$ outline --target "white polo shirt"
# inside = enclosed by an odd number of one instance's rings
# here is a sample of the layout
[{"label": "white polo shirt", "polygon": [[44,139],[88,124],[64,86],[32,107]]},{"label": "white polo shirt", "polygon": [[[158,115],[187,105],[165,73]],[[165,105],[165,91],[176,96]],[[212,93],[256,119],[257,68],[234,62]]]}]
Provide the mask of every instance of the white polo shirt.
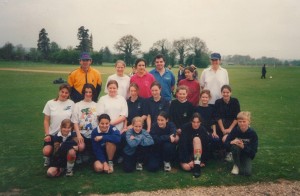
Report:
[{"label": "white polo shirt", "polygon": [[215,102],[216,100],[221,98],[222,97],[221,92],[221,87],[226,84],[229,85],[229,79],[227,70],[223,68],[220,65],[219,68],[218,67],[217,71],[214,71],[211,66],[207,68],[203,70],[203,71],[200,78],[200,84],[203,89],[209,89],[212,97],[209,102],[209,104],[215,104]]}]

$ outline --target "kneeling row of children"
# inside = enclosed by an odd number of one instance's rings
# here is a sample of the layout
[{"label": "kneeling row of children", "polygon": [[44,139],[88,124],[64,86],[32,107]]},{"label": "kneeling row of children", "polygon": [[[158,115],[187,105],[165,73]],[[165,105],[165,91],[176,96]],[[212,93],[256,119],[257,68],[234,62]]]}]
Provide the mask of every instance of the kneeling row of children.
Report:
[{"label": "kneeling row of children", "polygon": [[[199,113],[194,113],[190,122],[181,127],[181,134],[176,133],[176,128],[174,123],[168,121],[168,117],[165,112],[161,112],[158,116],[149,133],[143,127],[143,119],[140,117],[135,117],[132,122],[133,127],[121,135],[119,131],[114,126],[110,125],[110,119],[109,115],[105,114],[98,116],[98,127],[92,131],[91,141],[95,158],[94,169],[97,172],[113,173],[113,159],[119,146],[122,150],[123,164],[123,170],[126,172],[132,172],[135,170],[143,170],[143,168],[149,171],[156,171],[163,167],[166,172],[171,170],[171,164],[175,159],[179,161],[181,168],[186,171],[192,171],[194,177],[199,177],[201,174],[201,167],[205,167],[209,152],[208,146],[212,138],[201,123],[201,117]],[[238,122],[238,126],[229,133],[225,143],[226,148],[232,152],[234,164],[231,174],[251,175],[251,161],[257,152],[258,140],[256,133],[250,126],[250,112],[240,112],[237,117]],[[76,134],[71,133],[72,127],[71,121],[66,119],[61,124],[61,130],[57,135],[53,137],[54,149],[54,153],[47,175],[51,177],[59,176],[66,167],[66,176],[73,176],[73,168],[78,148],[76,138]]]}]

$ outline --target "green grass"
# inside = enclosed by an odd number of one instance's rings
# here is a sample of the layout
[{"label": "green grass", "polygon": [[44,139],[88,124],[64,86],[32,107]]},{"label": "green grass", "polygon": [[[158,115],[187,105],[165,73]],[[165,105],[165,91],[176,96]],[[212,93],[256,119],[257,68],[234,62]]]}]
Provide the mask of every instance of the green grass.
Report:
[{"label": "green grass", "polygon": [[[94,173],[89,165],[85,167],[76,168],[74,177],[69,178],[63,177],[52,179],[46,178],[46,170],[43,166],[42,150],[43,138],[43,118],[42,111],[46,101],[57,96],[58,85],[51,84],[53,80],[59,77],[67,78],[67,74],[51,73],[40,73],[5,71],[0,70],[0,115],[1,134],[0,141],[0,194],[9,192],[13,190],[18,190],[20,194],[29,195],[68,195],[98,193],[105,194],[119,192],[126,193],[141,190],[147,191],[161,189],[183,188],[194,186],[210,186],[247,184],[266,181],[276,181],[277,179],[300,180],[300,147],[299,143],[300,135],[300,122],[298,118],[300,114],[298,107],[300,97],[299,82],[300,68],[294,67],[288,67],[268,68],[267,76],[273,75],[272,79],[260,80],[260,67],[227,67],[233,92],[233,96],[239,99],[242,110],[248,110],[252,112],[252,127],[257,131],[259,138],[259,147],[257,155],[253,163],[253,175],[249,177],[235,176],[230,175],[231,164],[214,161],[208,162],[207,167],[203,169],[202,176],[197,179],[192,178],[190,173],[181,171],[176,165],[176,171],[169,173],[162,172],[150,173],[145,171],[128,174],[124,173],[118,165],[114,174],[108,175]],[[70,71],[78,66],[41,64],[32,63],[0,62],[0,68],[9,67],[28,69]],[[106,81],[107,76],[115,70],[110,67],[96,66],[103,74],[103,80]],[[130,73],[130,67],[125,72]],[[174,73],[178,70],[173,69]]]}]

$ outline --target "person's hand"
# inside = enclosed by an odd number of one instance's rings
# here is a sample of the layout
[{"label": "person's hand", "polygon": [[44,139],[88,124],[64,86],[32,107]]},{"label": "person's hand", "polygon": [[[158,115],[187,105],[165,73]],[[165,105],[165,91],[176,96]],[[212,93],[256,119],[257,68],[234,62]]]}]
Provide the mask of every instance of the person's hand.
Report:
[{"label": "person's hand", "polygon": [[132,134],[130,137],[130,140],[133,140],[135,138]]},{"label": "person's hand", "polygon": [[78,144],[83,144],[84,142],[84,138],[80,135],[82,134],[78,135],[77,134]]},{"label": "person's hand", "polygon": [[103,136],[96,136],[94,139],[96,142],[102,140]]},{"label": "person's hand", "polygon": [[214,131],[212,134],[213,139],[214,138],[219,138],[219,137]]},{"label": "person's hand", "polygon": [[228,127],[227,129],[225,129],[223,133],[225,132],[225,134],[229,134],[231,131],[230,127],[229,129]]},{"label": "person's hand", "polygon": [[104,172],[108,173],[109,169],[108,163],[106,162],[103,163],[103,168]]},{"label": "person's hand", "polygon": [[175,142],[176,136],[175,137],[173,133],[171,136],[170,134],[170,142],[173,143]]},{"label": "person's hand", "polygon": [[192,161],[187,164],[192,168],[194,167],[194,161]]},{"label": "person's hand", "polygon": [[177,129],[176,131],[179,136],[182,132],[182,130],[181,129]]},{"label": "person's hand", "polygon": [[51,136],[50,135],[46,135],[44,138],[44,142],[51,142]]}]

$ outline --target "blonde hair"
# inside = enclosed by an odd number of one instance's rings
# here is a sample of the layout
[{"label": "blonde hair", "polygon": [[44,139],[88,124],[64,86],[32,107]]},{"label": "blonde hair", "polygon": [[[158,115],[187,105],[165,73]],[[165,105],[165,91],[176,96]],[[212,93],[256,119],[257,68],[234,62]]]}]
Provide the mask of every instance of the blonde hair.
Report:
[{"label": "blonde hair", "polygon": [[119,62],[121,64],[125,67],[126,67],[126,63],[122,60],[117,60],[115,64],[115,68]]},{"label": "blonde hair", "polygon": [[237,117],[238,121],[240,119],[247,119],[250,123],[251,121],[251,113],[248,111],[242,111],[238,113]]},{"label": "blonde hair", "polygon": [[185,90],[188,94],[189,90],[188,87],[184,85],[181,85],[177,87],[176,92],[177,93],[181,90]]},{"label": "blonde hair", "polygon": [[141,122],[143,125],[143,119],[141,117],[137,116],[138,117],[134,117],[132,120],[132,125],[133,125],[137,122]]}]

